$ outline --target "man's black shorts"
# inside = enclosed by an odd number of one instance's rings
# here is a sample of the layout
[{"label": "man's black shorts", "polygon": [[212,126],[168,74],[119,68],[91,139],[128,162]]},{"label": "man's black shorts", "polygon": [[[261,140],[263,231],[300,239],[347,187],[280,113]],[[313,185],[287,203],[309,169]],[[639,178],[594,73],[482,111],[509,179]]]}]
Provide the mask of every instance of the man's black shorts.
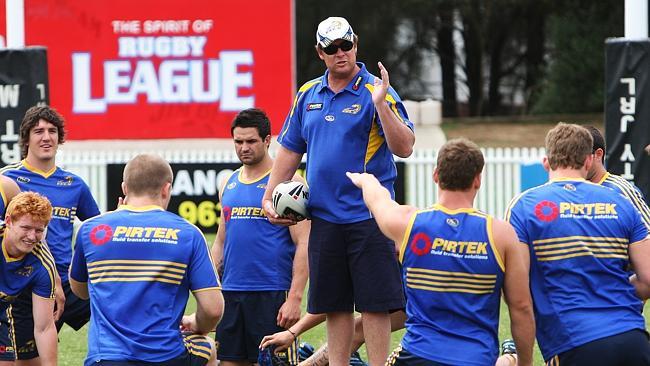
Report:
[{"label": "man's black shorts", "polygon": [[[224,298],[225,305],[223,317],[217,327],[216,332],[216,339],[219,343],[218,359],[226,361],[247,361],[253,363],[257,363],[259,352],[259,345],[263,337],[284,330],[277,325],[277,313],[287,298],[287,291],[222,291]],[[286,352],[291,364],[297,364],[297,342]]]},{"label": "man's black shorts", "polygon": [[[33,331],[34,325],[32,307],[32,295],[30,291],[23,291],[12,305],[12,315],[15,325],[15,335],[18,360],[25,360],[32,359],[38,357],[38,352],[36,348]],[[60,319],[55,323],[58,331],[65,323],[77,331],[90,320],[90,304],[88,300],[83,300],[77,297],[71,290],[68,282],[63,282],[62,286],[66,297],[64,312]]]},{"label": "man's black shorts", "polygon": [[650,344],[648,341],[648,335],[644,330],[637,329],[603,338],[587,343],[555,356],[546,361],[546,366],[581,366],[604,365],[623,365],[646,366],[650,365]]},{"label": "man's black shorts", "polygon": [[406,350],[400,345],[390,354],[384,366],[450,366],[416,356],[412,354]]},{"label": "man's black shorts", "polygon": [[403,308],[405,304],[401,277],[394,242],[382,234],[374,219],[348,224],[335,224],[313,216],[308,248],[310,272],[308,311],[313,314],[332,312],[383,312]]}]

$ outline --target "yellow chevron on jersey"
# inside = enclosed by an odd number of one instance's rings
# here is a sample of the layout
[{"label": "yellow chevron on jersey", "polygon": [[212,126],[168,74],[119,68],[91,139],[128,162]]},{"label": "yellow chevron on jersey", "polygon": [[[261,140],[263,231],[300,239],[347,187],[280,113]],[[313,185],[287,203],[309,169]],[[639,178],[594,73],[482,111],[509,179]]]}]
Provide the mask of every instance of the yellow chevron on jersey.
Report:
[{"label": "yellow chevron on jersey", "polygon": [[169,283],[179,285],[183,279],[187,265],[182,263],[163,261],[141,260],[106,260],[88,263],[88,268],[89,278],[92,283],[107,282],[124,282],[149,281]]},{"label": "yellow chevron on jersey", "polygon": [[430,269],[410,267],[406,269],[406,286],[409,287],[423,290],[441,292],[459,292],[479,294],[486,294],[494,292],[497,278],[497,275],[492,275],[478,274],[466,272],[457,272],[430,270]]},{"label": "yellow chevron on jersey", "polygon": [[628,253],[627,246],[629,241],[625,238],[595,237],[574,236],[570,237],[553,238],[533,241],[533,246],[536,254],[539,261],[551,261],[590,255],[599,258],[615,258],[628,259]]}]

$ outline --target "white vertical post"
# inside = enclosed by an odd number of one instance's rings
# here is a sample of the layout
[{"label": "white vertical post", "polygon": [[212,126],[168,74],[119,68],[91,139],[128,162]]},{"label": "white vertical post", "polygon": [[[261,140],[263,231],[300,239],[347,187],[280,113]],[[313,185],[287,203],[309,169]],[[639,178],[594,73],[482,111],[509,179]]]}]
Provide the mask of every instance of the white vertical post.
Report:
[{"label": "white vertical post", "polygon": [[24,12],[24,0],[6,0],[6,16],[7,38],[7,48],[24,48],[25,44]]},{"label": "white vertical post", "polygon": [[648,38],[648,0],[625,0],[625,38],[632,39]]}]

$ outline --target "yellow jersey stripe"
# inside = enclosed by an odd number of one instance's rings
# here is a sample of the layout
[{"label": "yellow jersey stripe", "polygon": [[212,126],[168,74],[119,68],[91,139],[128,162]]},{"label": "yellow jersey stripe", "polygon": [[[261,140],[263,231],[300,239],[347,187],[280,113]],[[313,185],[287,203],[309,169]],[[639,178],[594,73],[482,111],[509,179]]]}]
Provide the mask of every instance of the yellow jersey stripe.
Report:
[{"label": "yellow jersey stripe", "polygon": [[436,292],[457,292],[461,293],[482,294],[489,294],[493,293],[493,290],[475,290],[456,288],[440,288],[434,287],[422,286],[407,284],[407,287],[411,288],[424,290]]},{"label": "yellow jersey stripe", "polygon": [[376,121],[376,117],[374,115],[371,124],[371,128],[369,133],[368,142],[364,163],[364,171],[367,164],[377,152],[382,145],[385,141],[385,138],[379,134],[379,126]]},{"label": "yellow jersey stripe", "polygon": [[174,266],[185,269],[187,266],[187,264],[175,262],[168,261],[150,260],[104,260],[100,261],[96,261],[88,264],[88,268],[108,264],[116,264],[121,265],[119,264],[127,265],[131,264],[144,265],[152,265],[156,264],[161,265],[167,265]]},{"label": "yellow jersey stripe", "polygon": [[426,273],[446,275],[466,277],[477,278],[485,278],[496,279],[497,275],[496,274],[490,275],[492,274],[477,274],[462,272],[456,272],[446,271],[427,269],[423,268],[409,267],[406,272],[411,272]]},{"label": "yellow jersey stripe", "polygon": [[153,271],[155,270],[169,272],[173,272],[183,274],[187,271],[173,267],[167,267],[154,265],[152,266],[102,266],[90,268],[88,270],[89,274],[91,273],[105,271],[116,270],[120,270],[145,271]]},{"label": "yellow jersey stripe", "polygon": [[628,259],[628,255],[616,254],[596,254],[589,252],[581,252],[559,256],[546,257],[540,258],[538,256],[538,261],[552,261],[571,258],[582,256],[591,256],[599,258],[611,258]]},{"label": "yellow jersey stripe", "polygon": [[413,278],[414,279],[425,279],[447,281],[453,281],[473,283],[480,284],[492,284],[496,283],[496,278],[492,279],[475,279],[452,277],[439,276],[424,274],[415,274],[407,273],[406,276],[407,279]]},{"label": "yellow jersey stripe", "polygon": [[184,275],[171,274],[162,272],[148,271],[127,272],[119,271],[107,271],[105,272],[89,274],[89,279],[102,278],[108,276],[123,276],[127,277],[132,276],[130,277],[143,276],[158,276],[173,279],[183,280]]},{"label": "yellow jersey stripe", "polygon": [[307,91],[314,86],[321,83],[321,78],[319,78],[306,83],[301,87],[300,87],[295,97],[287,120],[287,124],[282,133],[277,139],[281,139],[286,133],[289,129],[292,118],[296,107],[299,101],[305,93]]},{"label": "yellow jersey stripe", "polygon": [[419,212],[420,211],[415,211],[417,212],[413,213],[407,225],[407,226],[399,253],[399,263],[403,263],[404,254],[406,249],[408,245],[408,240],[411,234],[412,228],[415,220]]},{"label": "yellow jersey stripe", "polygon": [[[502,272],[505,272],[505,267],[504,262],[500,254],[494,241],[493,228],[493,218],[489,216],[485,215],[486,221],[488,240],[490,246],[494,254],[496,260]],[[482,216],[481,214],[476,216]]]},{"label": "yellow jersey stripe", "polygon": [[606,242],[602,243],[595,243],[597,242],[592,243],[580,241],[575,241],[577,242],[572,242],[560,244],[552,244],[534,245],[535,250],[546,250],[550,249],[568,247],[578,245],[583,245],[591,247],[607,247],[623,249],[627,248],[627,244],[615,243],[610,243]]},{"label": "yellow jersey stripe", "polygon": [[564,249],[553,250],[536,252],[537,256],[539,257],[543,256],[547,256],[564,253],[569,253],[578,251],[582,251],[612,253],[619,253],[626,254],[627,250],[623,249],[619,249],[597,248],[592,248],[581,246],[579,247],[575,247]]},{"label": "yellow jersey stripe", "polygon": [[451,288],[478,289],[488,290],[492,289],[493,291],[495,283],[482,285],[476,284],[469,284],[454,282],[439,282],[435,281],[419,280],[407,278],[406,283],[409,284],[415,284],[428,285],[438,287]]},{"label": "yellow jersey stripe", "polygon": [[562,242],[570,240],[593,241],[615,242],[622,243],[627,243],[630,241],[626,238],[608,237],[602,237],[580,236],[567,236],[569,237],[550,238],[546,239],[534,240],[533,243],[535,245],[545,243],[555,243]]},{"label": "yellow jersey stripe", "polygon": [[173,284],[180,285],[182,281],[170,280],[165,278],[159,277],[110,277],[108,278],[91,279],[91,283],[96,284],[94,283],[111,282],[161,282]]}]

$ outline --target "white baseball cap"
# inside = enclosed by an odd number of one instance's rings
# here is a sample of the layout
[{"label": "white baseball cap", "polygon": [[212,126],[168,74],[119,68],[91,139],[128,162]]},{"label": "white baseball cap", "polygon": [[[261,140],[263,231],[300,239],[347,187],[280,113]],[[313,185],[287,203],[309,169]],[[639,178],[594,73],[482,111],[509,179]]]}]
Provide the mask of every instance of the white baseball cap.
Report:
[{"label": "white baseball cap", "polygon": [[329,17],[320,23],[317,30],[316,37],[317,44],[324,48],[330,45],[334,41],[338,39],[349,40],[347,41],[354,42],[354,33],[352,28],[346,19],[341,17]]}]

